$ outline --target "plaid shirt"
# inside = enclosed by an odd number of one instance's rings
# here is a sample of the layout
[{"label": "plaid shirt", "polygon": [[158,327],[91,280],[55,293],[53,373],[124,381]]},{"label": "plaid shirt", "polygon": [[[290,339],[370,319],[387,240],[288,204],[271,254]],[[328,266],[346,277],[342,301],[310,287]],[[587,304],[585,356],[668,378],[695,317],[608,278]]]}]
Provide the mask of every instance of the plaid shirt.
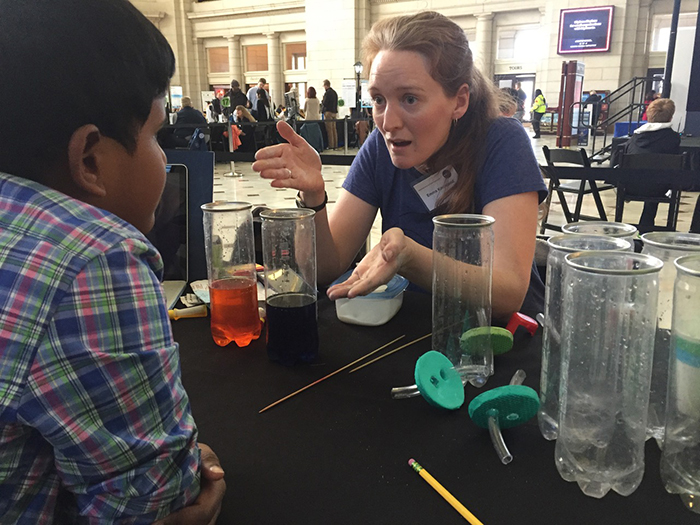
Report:
[{"label": "plaid shirt", "polygon": [[177,344],[173,340],[159,276],[163,270],[159,254],[135,228],[111,214],[30,181],[0,173],[0,523],[43,524],[66,521],[72,523],[149,523],[195,500],[199,490],[199,451],[188,399],[181,382]]}]

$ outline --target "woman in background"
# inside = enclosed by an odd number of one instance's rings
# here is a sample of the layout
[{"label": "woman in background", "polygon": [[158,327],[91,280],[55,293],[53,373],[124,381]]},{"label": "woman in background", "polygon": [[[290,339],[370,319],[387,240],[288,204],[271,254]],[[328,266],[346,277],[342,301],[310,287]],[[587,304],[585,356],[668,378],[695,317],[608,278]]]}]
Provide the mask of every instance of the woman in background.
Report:
[{"label": "woman in background", "polygon": [[257,97],[256,108],[257,121],[268,121],[273,120],[269,101],[266,93],[264,89],[258,88],[256,95]]},{"label": "woman in background", "polygon": [[532,138],[540,138],[540,123],[546,111],[547,107],[545,98],[542,93],[541,89],[536,89],[535,94],[535,98],[531,109],[532,115],[532,124],[535,134]]},{"label": "woman in background", "polygon": [[317,97],[316,91],[314,87],[308,87],[306,97],[303,110],[304,114],[306,120],[321,120],[320,109],[320,101]]},{"label": "woman in background", "polygon": [[239,105],[235,108],[237,120],[238,123],[245,122],[256,122],[256,120],[248,110],[248,109],[241,105]]},{"label": "woman in background", "polygon": [[[274,187],[299,189],[299,206],[315,209],[319,283],[329,283],[345,271],[366,240],[378,211],[382,214],[382,239],[361,261],[347,281],[327,289],[331,300],[367,294],[399,273],[424,290],[432,290],[432,217],[444,213],[481,213],[495,217],[492,293],[492,316],[507,320],[512,313],[520,310],[531,315],[542,311],[544,287],[533,263],[537,226],[538,202],[546,197],[546,189],[527,134],[517,120],[500,117],[495,86],[475,68],[464,30],[440,13],[423,12],[413,15],[385,19],[375,24],[363,43],[364,63],[370,65],[369,88],[377,131],[370,134],[354,160],[337,201],[329,214],[319,155],[285,123],[277,123],[279,132],[289,142],[258,150],[253,168]],[[432,177],[443,182],[437,195],[416,190],[416,184]]]}]

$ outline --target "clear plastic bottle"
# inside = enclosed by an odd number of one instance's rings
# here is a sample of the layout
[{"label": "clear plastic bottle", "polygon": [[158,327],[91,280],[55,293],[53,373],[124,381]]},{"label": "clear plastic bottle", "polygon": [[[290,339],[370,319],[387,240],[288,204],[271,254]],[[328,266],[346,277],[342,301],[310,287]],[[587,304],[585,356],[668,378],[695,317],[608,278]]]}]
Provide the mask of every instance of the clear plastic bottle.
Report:
[{"label": "clear plastic bottle", "polygon": [[432,318],[432,349],[447,356],[461,375],[476,387],[482,387],[493,372],[493,353],[488,330],[482,337],[471,338],[467,344],[461,336],[476,328],[489,327],[491,320],[491,295],[494,234],[492,228],[494,218],[483,215],[455,214],[434,217],[433,249]]},{"label": "clear plastic bottle", "polygon": [[662,447],[665,421],[665,407],[669,368],[669,353],[670,346],[673,305],[673,293],[676,276],[676,270],[673,261],[679,257],[696,253],[700,253],[700,234],[677,232],[653,232],[642,235],[642,239],[644,244],[642,252],[657,257],[665,263],[659,275],[658,322],[655,343],[647,429],[647,439],[654,437],[659,445]]},{"label": "clear plastic bottle", "polygon": [[677,273],[673,303],[673,312],[667,405],[664,445],[661,460],[661,477],[667,492],[679,494],[686,508],[700,514],[700,323],[698,318],[700,311],[700,255],[691,255],[678,258],[675,262]]},{"label": "clear plastic bottle", "polygon": [[629,251],[632,245],[627,240],[597,235],[558,235],[548,239],[549,252],[547,262],[544,321],[543,326],[542,361],[540,384],[538,422],[541,433],[548,440],[556,439],[558,432],[559,402],[559,388],[561,365],[562,295],[562,276],[565,256],[569,253],[594,250],[613,251]]},{"label": "clear plastic bottle", "polygon": [[638,231],[636,227],[626,223],[606,221],[582,221],[567,224],[562,227],[562,234],[589,235],[603,235],[608,237],[623,238],[631,243],[630,251],[634,251],[634,240],[638,235]]},{"label": "clear plastic bottle", "polygon": [[287,366],[314,361],[318,357],[319,344],[317,302],[317,279],[315,226],[313,209],[271,209],[261,212],[263,258],[265,269],[266,315],[266,345],[269,359]]},{"label": "clear plastic bottle", "polygon": [[565,257],[564,286],[564,314],[562,334],[562,372],[560,386],[559,432],[555,449],[556,466],[563,479],[576,482],[586,495],[600,499],[611,489],[624,496],[632,494],[641,482],[644,472],[644,450],[654,338],[657,311],[658,275],[663,263],[655,257],[629,252],[609,252],[589,251],[570,254]]}]

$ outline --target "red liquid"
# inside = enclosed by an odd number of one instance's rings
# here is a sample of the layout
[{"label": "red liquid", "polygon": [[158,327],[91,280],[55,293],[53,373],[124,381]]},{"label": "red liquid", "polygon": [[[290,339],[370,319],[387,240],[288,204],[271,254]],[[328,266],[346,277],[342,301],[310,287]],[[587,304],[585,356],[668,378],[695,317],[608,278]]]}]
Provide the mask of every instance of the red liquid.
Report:
[{"label": "red liquid", "polygon": [[217,280],[210,284],[211,316],[211,328],[213,339],[218,346],[227,346],[232,340],[240,347],[247,346],[253,339],[257,339],[261,332],[261,324],[258,311],[257,286],[255,281],[249,279],[235,278]]}]

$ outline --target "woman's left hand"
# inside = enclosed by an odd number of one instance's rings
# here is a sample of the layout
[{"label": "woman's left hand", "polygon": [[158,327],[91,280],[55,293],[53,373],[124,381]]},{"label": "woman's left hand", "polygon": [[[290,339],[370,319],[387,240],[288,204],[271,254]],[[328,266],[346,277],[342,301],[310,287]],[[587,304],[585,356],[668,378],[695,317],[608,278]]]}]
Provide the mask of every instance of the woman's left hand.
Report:
[{"label": "woman's left hand", "polygon": [[351,298],[371,293],[379,286],[388,282],[402,267],[410,257],[413,241],[406,236],[400,228],[392,228],[384,233],[379,244],[372,249],[361,261],[347,280],[329,288],[327,294],[331,301],[346,297]]}]

